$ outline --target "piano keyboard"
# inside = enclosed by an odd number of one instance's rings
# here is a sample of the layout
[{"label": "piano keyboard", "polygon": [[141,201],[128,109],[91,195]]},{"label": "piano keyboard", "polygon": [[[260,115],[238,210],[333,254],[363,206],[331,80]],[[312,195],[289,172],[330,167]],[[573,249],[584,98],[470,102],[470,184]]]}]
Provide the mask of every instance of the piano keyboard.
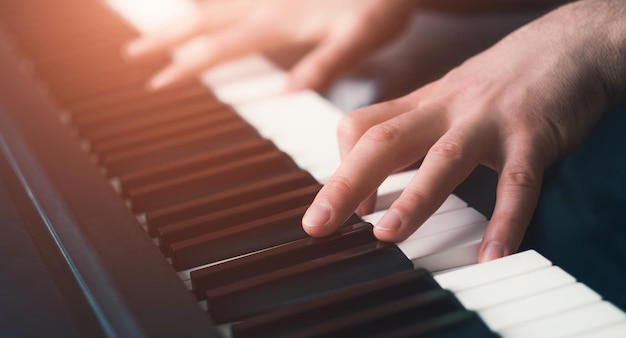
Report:
[{"label": "piano keyboard", "polygon": [[[120,57],[121,46],[137,34],[98,2],[25,0],[0,4],[4,38],[21,58],[23,70],[37,79],[56,106],[59,118],[125,202],[174,269],[224,335],[240,337],[292,335],[305,336],[511,336],[580,336],[602,334],[607,337],[624,335],[626,315],[534,251],[528,251],[485,264],[473,265],[487,219],[453,194],[417,232],[399,245],[377,242],[370,229],[412,176],[412,172],[394,175],[381,186],[376,212],[361,219],[354,214],[336,235],[323,239],[308,238],[299,223],[307,206],[339,162],[334,128],[341,113],[311,91],[288,95],[279,93],[286,75],[261,58],[253,56],[207,73],[201,79],[213,89],[194,82],[154,94],[144,91],[145,81],[169,60],[166,56],[131,66]],[[159,22],[135,17],[130,1],[110,1],[118,11],[144,31]],[[189,3],[168,2],[167,13],[181,12]],[[156,7],[154,0],[143,5]]]}]

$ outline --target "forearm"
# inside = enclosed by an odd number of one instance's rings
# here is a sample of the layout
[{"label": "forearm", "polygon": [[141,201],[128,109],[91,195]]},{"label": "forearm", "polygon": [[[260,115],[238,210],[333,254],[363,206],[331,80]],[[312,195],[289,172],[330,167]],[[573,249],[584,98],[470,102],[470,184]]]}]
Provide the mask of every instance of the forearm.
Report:
[{"label": "forearm", "polygon": [[[618,104],[626,104],[626,0],[582,0],[578,1],[554,0],[478,0],[468,1],[446,0],[415,0],[419,7],[456,13],[474,13],[484,11],[545,10],[555,9],[555,11],[569,11],[569,15],[561,16],[568,19],[564,26],[570,27],[569,32],[564,32],[563,38],[569,39],[580,42],[579,48],[585,51],[586,59],[579,60],[579,62],[593,63],[601,85],[606,96],[601,99],[608,105],[607,109]],[[586,35],[581,39],[575,38],[579,34]],[[596,96],[593,100],[600,99]]]},{"label": "forearm", "polygon": [[[597,103],[603,102],[605,111],[626,102],[626,1],[620,0],[581,0],[558,9],[566,15],[560,15],[563,21],[563,27],[567,27],[561,38],[572,41],[571,51],[578,51],[577,66],[581,69],[578,80],[595,84],[588,88],[589,95],[588,99]],[[590,95],[596,91],[599,95]]]},{"label": "forearm", "polygon": [[602,53],[600,57],[601,62],[598,66],[603,72],[603,76],[606,80],[606,90],[610,105],[626,104],[626,1],[620,0],[586,0],[586,2],[593,2],[598,12],[595,22],[598,24],[598,32],[604,39],[604,43],[605,49],[600,51]]}]

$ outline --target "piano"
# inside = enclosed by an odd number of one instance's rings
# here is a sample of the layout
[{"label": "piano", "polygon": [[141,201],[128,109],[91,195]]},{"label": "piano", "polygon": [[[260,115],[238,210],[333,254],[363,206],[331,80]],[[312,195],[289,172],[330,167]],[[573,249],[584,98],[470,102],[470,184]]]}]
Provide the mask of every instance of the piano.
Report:
[{"label": "piano", "polygon": [[[264,337],[293,336],[468,337],[622,337],[626,332],[626,315],[535,251],[526,251],[484,264],[473,264],[487,218],[454,194],[410,239],[397,245],[375,241],[370,227],[411,176],[411,172],[391,176],[380,189],[376,214],[350,218],[337,234],[323,239],[308,238],[301,229],[299,221],[309,202],[336,165],[334,125],[341,115],[323,99],[311,92],[269,98],[285,77],[263,58],[254,57],[225,66],[203,77],[203,83],[186,84],[153,94],[145,90],[146,79],[169,60],[164,56],[139,64],[129,64],[120,57],[120,48],[150,22],[132,21],[137,27],[129,26],[129,1],[45,0],[8,0],[0,3],[0,196],[2,215],[0,298],[0,335],[8,337]],[[243,73],[256,75],[251,81],[233,81]]]}]

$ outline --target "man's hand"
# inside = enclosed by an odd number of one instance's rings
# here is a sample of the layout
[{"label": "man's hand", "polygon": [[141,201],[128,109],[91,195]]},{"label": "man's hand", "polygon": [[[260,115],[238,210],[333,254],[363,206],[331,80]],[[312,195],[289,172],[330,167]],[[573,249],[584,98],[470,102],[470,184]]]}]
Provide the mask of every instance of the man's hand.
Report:
[{"label": "man's hand", "polygon": [[215,0],[204,3],[191,15],[178,20],[129,44],[125,52],[132,60],[162,52],[169,52],[195,38],[202,37],[188,53],[182,53],[174,58],[174,62],[154,77],[148,85],[153,89],[158,89],[195,76],[222,61],[252,53],[274,50],[297,45],[316,47],[295,66],[291,73],[290,87],[295,90],[305,88],[323,90],[335,76],[395,36],[411,18],[415,0],[236,0],[220,1]]},{"label": "man's hand", "polygon": [[605,110],[623,100],[626,83],[625,61],[626,41],[626,2],[617,0],[593,0],[574,3],[560,8],[512,33],[494,46],[469,60],[440,79],[402,98],[358,110],[346,116],[338,128],[343,162],[318,195],[303,218],[303,227],[312,236],[330,235],[355,209],[364,214],[369,208],[368,198],[389,174],[423,160],[415,177],[374,228],[376,237],[385,241],[402,241],[417,229],[480,163],[499,172],[495,210],[483,238],[478,260],[485,261],[504,256],[517,250],[538,200],[544,169],[580,144]]}]

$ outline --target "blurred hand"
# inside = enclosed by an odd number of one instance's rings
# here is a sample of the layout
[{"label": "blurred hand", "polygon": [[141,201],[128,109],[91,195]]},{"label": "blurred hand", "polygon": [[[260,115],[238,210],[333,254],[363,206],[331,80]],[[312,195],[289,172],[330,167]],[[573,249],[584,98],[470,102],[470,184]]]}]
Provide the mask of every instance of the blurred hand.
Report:
[{"label": "blurred hand", "polygon": [[512,33],[494,46],[454,69],[441,79],[396,100],[382,103],[350,113],[341,122],[338,130],[343,163],[319,193],[303,219],[303,227],[312,236],[322,236],[331,233],[356,209],[366,214],[372,203],[365,202],[388,175],[423,159],[419,170],[409,185],[375,226],[375,235],[383,241],[401,241],[415,231],[441,204],[450,193],[481,163],[499,172],[495,209],[481,244],[479,260],[486,261],[516,252],[538,200],[544,169],[580,144],[604,111],[624,98],[626,83],[626,2],[619,0],[598,0],[577,2],[560,8]]},{"label": "blurred hand", "polygon": [[191,53],[184,53],[174,58],[174,62],[150,80],[149,87],[159,89],[196,76],[203,71],[223,61],[248,54],[299,45],[315,45],[317,46],[292,69],[289,87],[294,90],[306,88],[322,91],[336,75],[394,37],[408,21],[411,15],[415,0],[223,0],[212,0],[203,4],[190,16],[181,18],[156,31],[141,37],[127,46],[126,53],[132,60],[158,53],[168,52],[196,37],[203,36],[203,41],[195,47]]}]

